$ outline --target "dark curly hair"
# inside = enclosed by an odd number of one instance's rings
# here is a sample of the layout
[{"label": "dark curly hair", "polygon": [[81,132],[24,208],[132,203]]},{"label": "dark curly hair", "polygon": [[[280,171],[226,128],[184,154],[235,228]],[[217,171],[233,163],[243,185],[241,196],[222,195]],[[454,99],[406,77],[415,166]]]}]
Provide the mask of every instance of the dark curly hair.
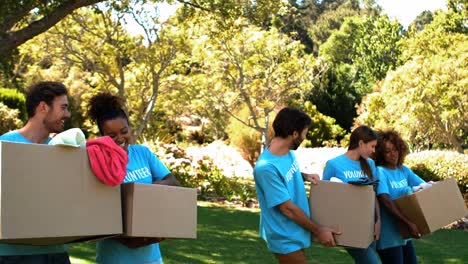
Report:
[{"label": "dark curly hair", "polygon": [[68,91],[64,84],[57,82],[45,81],[41,82],[35,84],[30,87],[26,97],[26,107],[28,115],[31,119],[35,114],[36,109],[42,100],[48,105],[51,106],[53,101],[57,96],[68,95]]},{"label": "dark curly hair", "polygon": [[105,121],[111,120],[115,119],[119,117],[123,118],[129,123],[128,117],[123,109],[123,105],[122,100],[118,97],[109,93],[99,93],[91,98],[88,107],[88,114],[92,120],[96,123],[101,134],[103,134],[102,130],[102,126]]},{"label": "dark curly hair", "polygon": [[376,165],[385,165],[385,142],[391,142],[394,146],[398,152],[398,157],[397,166],[403,166],[404,160],[407,155],[409,151],[408,145],[406,143],[401,137],[398,133],[392,130],[388,130],[386,131],[382,131],[378,133],[378,137],[376,149]]}]

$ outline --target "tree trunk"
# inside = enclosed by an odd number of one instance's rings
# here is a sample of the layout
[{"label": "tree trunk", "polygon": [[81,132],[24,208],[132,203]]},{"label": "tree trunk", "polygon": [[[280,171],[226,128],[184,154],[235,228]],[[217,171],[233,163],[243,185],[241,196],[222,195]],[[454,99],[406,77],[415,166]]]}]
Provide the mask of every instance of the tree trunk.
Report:
[{"label": "tree trunk", "polygon": [[16,31],[12,31],[0,32],[0,43],[3,43],[0,46],[0,56],[5,56],[10,53],[16,48],[30,39],[46,31],[75,10],[81,7],[91,5],[105,0],[71,0],[65,2],[60,6],[55,9],[41,19],[30,24],[26,27]]},{"label": "tree trunk", "polygon": [[461,144],[458,139],[454,136],[450,134],[449,133],[448,138],[449,140],[452,145],[457,151],[458,152],[463,154],[464,152],[464,151]]}]

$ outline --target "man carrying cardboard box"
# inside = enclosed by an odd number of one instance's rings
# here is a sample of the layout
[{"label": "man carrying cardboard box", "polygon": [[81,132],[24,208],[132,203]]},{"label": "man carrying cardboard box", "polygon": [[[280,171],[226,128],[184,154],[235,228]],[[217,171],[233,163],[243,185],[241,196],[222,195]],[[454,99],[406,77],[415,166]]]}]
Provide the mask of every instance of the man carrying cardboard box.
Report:
[{"label": "man carrying cardboard box", "polygon": [[273,253],[280,263],[307,263],[304,249],[311,245],[311,231],[320,243],[326,246],[335,246],[333,234],[341,234],[327,227],[321,226],[310,219],[310,212],[303,177],[313,183],[317,183],[318,178],[310,174],[301,174],[297,160],[293,151],[297,149],[306,136],[311,120],[308,115],[296,109],[290,108],[284,108],[277,115],[273,123],[275,135],[270,144],[264,151],[259,158],[254,169],[254,177],[257,194],[261,210],[260,225],[260,236],[266,240],[269,250]]},{"label": "man carrying cardboard box", "polygon": [[[22,128],[18,130],[8,132],[0,136],[0,140],[5,141],[17,142],[35,144],[47,144],[50,140],[49,134],[62,132],[64,127],[64,121],[71,117],[68,108],[67,88],[61,83],[57,82],[39,82],[31,87],[26,98],[26,107],[29,118],[27,124]],[[0,244],[0,263],[19,264],[70,264],[69,257],[65,245],[37,246],[5,244]]]}]

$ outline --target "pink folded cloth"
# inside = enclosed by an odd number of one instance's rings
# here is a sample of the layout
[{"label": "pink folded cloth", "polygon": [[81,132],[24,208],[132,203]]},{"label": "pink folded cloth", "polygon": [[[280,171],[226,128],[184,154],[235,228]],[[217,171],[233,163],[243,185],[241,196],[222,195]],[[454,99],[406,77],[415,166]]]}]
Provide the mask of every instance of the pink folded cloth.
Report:
[{"label": "pink folded cloth", "polygon": [[91,168],[96,177],[105,184],[111,186],[115,186],[122,183],[126,175],[126,168],[128,161],[128,154],[120,147],[108,136],[104,136],[96,139],[88,140],[86,146]]}]

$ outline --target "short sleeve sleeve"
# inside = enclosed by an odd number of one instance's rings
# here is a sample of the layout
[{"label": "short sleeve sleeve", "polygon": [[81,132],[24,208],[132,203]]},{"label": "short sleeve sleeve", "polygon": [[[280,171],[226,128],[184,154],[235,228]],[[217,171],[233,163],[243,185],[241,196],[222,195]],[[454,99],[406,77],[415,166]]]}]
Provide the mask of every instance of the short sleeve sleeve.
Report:
[{"label": "short sleeve sleeve", "polygon": [[322,180],[329,181],[334,175],[334,170],[333,166],[330,161],[327,161],[323,172]]},{"label": "short sleeve sleeve", "polygon": [[268,166],[267,168],[263,168],[255,172],[255,180],[261,190],[263,190],[266,203],[267,208],[271,208],[289,200],[290,200],[290,196],[288,192],[284,182],[279,174],[273,166]]},{"label": "short sleeve sleeve", "polygon": [[161,180],[167,175],[170,173],[169,169],[163,164],[161,160],[159,160],[153,152],[148,148],[144,146],[143,146],[145,153],[146,151],[145,156],[147,157],[149,166],[151,172],[152,178],[153,181],[157,181]]},{"label": "short sleeve sleeve", "polygon": [[405,171],[405,173],[407,176],[408,185],[412,187],[420,185],[422,183],[424,183],[424,180],[423,180],[417,175],[409,168],[407,166],[403,166],[403,168]]},{"label": "short sleeve sleeve", "polygon": [[373,160],[369,158],[368,160],[367,160],[371,169],[371,170],[374,180],[379,180],[379,171],[378,171],[374,161]]},{"label": "short sleeve sleeve", "polygon": [[378,176],[379,182],[377,189],[377,195],[384,194],[390,194],[388,186],[388,182],[387,178],[385,174],[378,166],[376,170]]}]

